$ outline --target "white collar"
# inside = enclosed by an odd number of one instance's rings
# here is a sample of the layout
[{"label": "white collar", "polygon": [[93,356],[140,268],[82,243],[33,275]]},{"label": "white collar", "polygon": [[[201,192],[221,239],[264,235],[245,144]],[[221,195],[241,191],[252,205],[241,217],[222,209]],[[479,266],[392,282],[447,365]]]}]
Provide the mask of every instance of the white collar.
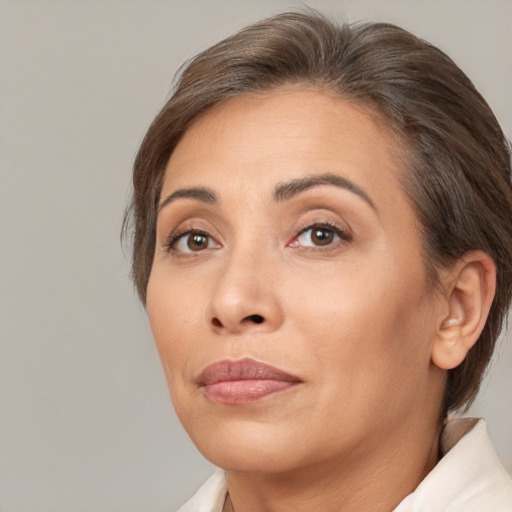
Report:
[{"label": "white collar", "polygon": [[394,512],[487,512],[512,512],[512,480],[502,465],[492,445],[487,433],[485,421],[471,418],[461,418],[448,421],[441,436],[441,449],[443,456],[436,466],[419,485],[414,492],[403,500]]}]

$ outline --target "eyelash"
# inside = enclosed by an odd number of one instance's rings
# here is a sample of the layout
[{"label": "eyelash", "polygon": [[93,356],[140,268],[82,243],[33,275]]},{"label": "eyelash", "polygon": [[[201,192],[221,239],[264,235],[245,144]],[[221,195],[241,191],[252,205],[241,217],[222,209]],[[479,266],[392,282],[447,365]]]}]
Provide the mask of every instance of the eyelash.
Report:
[{"label": "eyelash", "polygon": [[171,234],[168,238],[164,245],[166,252],[170,252],[173,251],[177,243],[183,238],[187,236],[193,235],[197,235],[204,236],[211,239],[211,236],[204,230],[192,228],[186,228]]},{"label": "eyelash", "polygon": [[[326,221],[309,223],[305,226],[298,230],[297,234],[293,237],[293,242],[298,241],[299,237],[305,233],[309,231],[318,230],[327,230],[338,236],[341,242],[347,243],[352,241],[352,237],[350,233],[346,230],[340,228],[339,226],[332,222]],[[315,250],[313,251],[329,250],[329,248],[337,242],[331,242],[327,246],[323,247],[320,245],[316,246],[316,248],[312,249],[310,247],[306,247],[302,246],[301,248],[305,250]]]},{"label": "eyelash", "polygon": [[[324,222],[309,223],[303,227],[297,230],[296,234],[294,235],[291,243],[298,242],[299,237],[311,230],[326,230],[330,231],[335,235],[343,242],[351,242],[352,240],[350,233],[331,222]],[[197,235],[206,237],[210,240],[214,240],[208,232],[202,229],[190,228],[185,228],[170,235],[164,245],[165,252],[171,252],[173,251],[180,254],[175,248],[178,242],[185,237],[192,235]],[[304,250],[313,250],[317,251],[326,250],[336,242],[332,242],[324,247],[319,245],[312,249],[311,247],[301,246],[297,243],[298,247]],[[191,251],[190,253],[184,253],[187,254],[191,254],[195,251]]]}]

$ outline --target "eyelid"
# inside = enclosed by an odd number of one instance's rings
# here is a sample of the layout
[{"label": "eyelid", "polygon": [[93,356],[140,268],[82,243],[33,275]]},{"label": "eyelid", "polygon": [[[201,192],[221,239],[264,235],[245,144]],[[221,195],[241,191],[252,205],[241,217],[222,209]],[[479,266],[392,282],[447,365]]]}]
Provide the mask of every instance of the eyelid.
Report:
[{"label": "eyelid", "polygon": [[[219,242],[219,238],[216,234],[214,229],[210,227],[210,224],[205,222],[200,219],[187,219],[186,221],[181,223],[175,228],[170,230],[168,234],[162,236],[160,245],[163,251],[167,253],[173,252],[176,255],[188,255],[196,253],[198,254],[205,251],[183,251],[173,250],[178,242],[187,235],[196,234],[206,236],[217,247],[221,247],[222,244]],[[213,247],[208,247],[203,250],[211,249]],[[204,227],[206,223],[208,227]]]},{"label": "eyelid", "polygon": [[301,234],[310,229],[317,227],[321,227],[335,231],[344,241],[351,241],[353,237],[353,232],[350,225],[343,219],[340,219],[338,214],[334,213],[334,214],[329,210],[322,208],[325,211],[309,212],[312,215],[306,215],[297,223],[293,229],[293,239],[295,239]]},{"label": "eyelid", "polygon": [[337,234],[343,239],[347,240],[351,239],[351,235],[350,235],[348,230],[342,228],[336,224],[329,221],[323,221],[319,222],[308,223],[308,225],[297,231],[296,237],[299,236],[308,231],[315,228],[320,228],[328,229],[333,231]]},{"label": "eyelid", "polygon": [[175,247],[178,242],[187,236],[192,234],[196,234],[206,236],[211,238],[209,234],[201,230],[195,229],[186,229],[182,230],[179,230],[171,233],[167,238],[165,242],[165,247],[167,251],[171,251]]},{"label": "eyelid", "polygon": [[[333,224],[324,222],[322,223],[316,223],[299,231],[294,238],[294,242],[297,242],[299,247],[306,248],[310,248],[314,250],[326,250],[330,248],[333,248],[343,242],[347,243],[351,241],[351,236],[344,230]],[[301,237],[310,231],[314,231],[317,230],[323,230],[330,231],[339,239],[333,241],[325,246],[312,244],[310,245],[298,243],[299,241]]]}]

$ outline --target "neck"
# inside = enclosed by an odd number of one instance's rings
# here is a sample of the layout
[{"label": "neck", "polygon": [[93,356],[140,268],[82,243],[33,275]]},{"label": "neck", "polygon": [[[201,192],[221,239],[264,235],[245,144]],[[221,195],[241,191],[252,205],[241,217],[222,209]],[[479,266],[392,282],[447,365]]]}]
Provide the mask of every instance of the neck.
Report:
[{"label": "neck", "polygon": [[227,472],[227,479],[229,492],[223,512],[283,512],[291,510],[298,512],[309,512],[313,510],[331,510],[357,512],[371,510],[375,512],[388,512],[394,509],[407,495],[411,493],[436,464],[438,459],[438,446],[441,424],[435,424],[427,431],[412,432],[410,442],[404,442],[403,438],[398,442],[396,436],[377,446],[364,448],[365,458],[359,452],[348,460],[330,460],[284,473],[274,474]]}]

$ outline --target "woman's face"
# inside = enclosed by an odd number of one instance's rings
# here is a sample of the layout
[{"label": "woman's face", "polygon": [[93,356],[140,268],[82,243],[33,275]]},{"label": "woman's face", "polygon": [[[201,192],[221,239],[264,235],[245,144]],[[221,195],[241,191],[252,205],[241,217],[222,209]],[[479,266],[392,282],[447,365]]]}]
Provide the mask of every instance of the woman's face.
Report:
[{"label": "woman's face", "polygon": [[162,189],[155,256],[147,292],[148,313],[177,414],[191,438],[208,459],[226,469],[267,472],[284,471],[324,462],[355,461],[414,438],[423,423],[437,420],[445,375],[431,364],[431,349],[441,308],[428,285],[422,258],[418,221],[398,179],[402,169],[393,155],[394,140],[382,125],[348,101],[310,90],[282,89],[274,92],[236,97],[206,112],[187,130],[168,163]]}]

